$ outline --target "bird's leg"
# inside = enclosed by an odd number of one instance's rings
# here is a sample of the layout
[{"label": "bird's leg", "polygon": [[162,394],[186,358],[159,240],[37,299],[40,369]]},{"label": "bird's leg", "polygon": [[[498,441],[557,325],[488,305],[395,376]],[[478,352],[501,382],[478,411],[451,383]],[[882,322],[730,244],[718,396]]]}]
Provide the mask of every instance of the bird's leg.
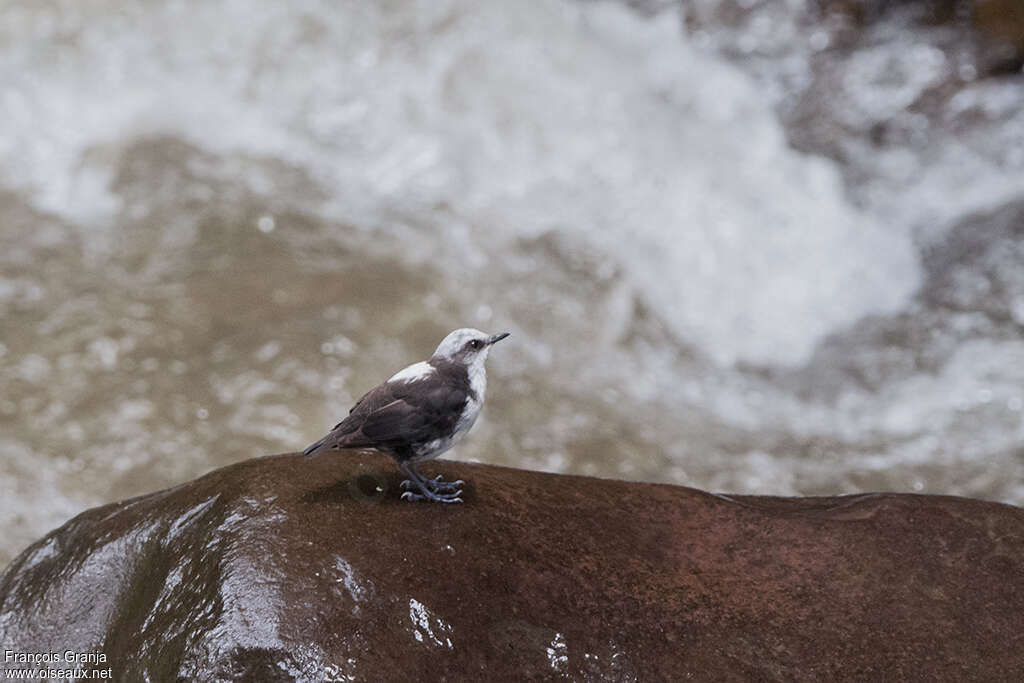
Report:
[{"label": "bird's leg", "polygon": [[399,463],[400,470],[410,478],[400,482],[403,489],[430,487],[430,483],[422,477],[419,473],[411,464]]},{"label": "bird's leg", "polygon": [[462,502],[461,496],[462,490],[455,490],[457,485],[463,482],[442,482],[439,477],[429,481],[419,474],[411,463],[399,463],[399,469],[410,478],[402,482],[402,488],[415,488],[419,491],[406,490],[400,498],[414,502],[424,500],[446,503],[457,503]]}]

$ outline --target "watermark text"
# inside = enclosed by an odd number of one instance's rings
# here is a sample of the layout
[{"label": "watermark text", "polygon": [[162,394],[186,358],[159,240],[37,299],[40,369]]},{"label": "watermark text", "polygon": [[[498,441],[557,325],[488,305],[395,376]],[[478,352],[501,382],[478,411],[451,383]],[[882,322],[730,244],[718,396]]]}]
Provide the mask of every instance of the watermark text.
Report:
[{"label": "watermark text", "polygon": [[3,680],[109,680],[113,678],[112,667],[103,667],[108,661],[105,653],[97,651],[79,652],[75,650],[32,652],[5,649],[3,653],[4,670]]}]

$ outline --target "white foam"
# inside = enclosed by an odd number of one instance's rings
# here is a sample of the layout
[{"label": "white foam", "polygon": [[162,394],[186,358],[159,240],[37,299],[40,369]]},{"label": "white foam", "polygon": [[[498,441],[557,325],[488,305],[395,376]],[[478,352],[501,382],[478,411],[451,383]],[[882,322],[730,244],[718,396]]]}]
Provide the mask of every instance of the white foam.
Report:
[{"label": "white foam", "polygon": [[[849,206],[832,163],[790,150],[769,103],[749,77],[689,44],[675,11],[647,21],[619,5],[546,1],[527,3],[444,2],[354,5],[328,12],[311,0],[256,12],[239,0],[166,4],[154,8],[82,7],[91,17],[65,16],[63,4],[21,10],[7,20],[12,29],[60,45],[52,59],[20,39],[0,59],[8,116],[0,136],[0,148],[22,161],[1,170],[4,184],[32,188],[37,205],[94,225],[93,245],[103,245],[103,226],[120,204],[108,188],[119,148],[139,135],[182,136],[214,152],[272,156],[306,168],[334,192],[321,209],[367,225],[379,225],[381,212],[405,208],[424,217],[432,232],[451,229],[452,215],[431,217],[439,198],[471,229],[448,236],[436,257],[483,264],[503,241],[554,229],[615,255],[633,288],[670,323],[676,333],[721,361],[799,362],[824,334],[867,313],[900,308],[920,278],[907,231],[883,224]],[[66,44],[53,38],[65,24],[76,26],[80,39]]]}]

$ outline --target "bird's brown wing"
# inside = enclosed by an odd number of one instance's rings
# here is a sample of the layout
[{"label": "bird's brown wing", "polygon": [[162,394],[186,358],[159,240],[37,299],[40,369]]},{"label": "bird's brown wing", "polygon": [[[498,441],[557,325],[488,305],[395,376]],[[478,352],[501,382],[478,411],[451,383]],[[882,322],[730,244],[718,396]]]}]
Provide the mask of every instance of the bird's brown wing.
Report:
[{"label": "bird's brown wing", "polygon": [[457,420],[466,404],[467,392],[463,389],[447,384],[431,384],[428,389],[422,386],[409,391],[397,392],[396,400],[370,413],[362,423],[360,431],[364,438],[377,443],[414,443],[430,440],[449,433],[454,430]]},{"label": "bird's brown wing", "polygon": [[385,383],[376,387],[365,394],[353,405],[345,419],[335,425],[325,437],[307,447],[304,452],[305,455],[315,455],[330,449],[365,447],[346,443],[356,437],[356,433],[369,414],[395,400],[390,383]]},{"label": "bird's brown wing", "polygon": [[449,383],[419,382],[387,382],[370,391],[357,402],[348,416],[325,437],[308,448],[306,454],[341,448],[377,448],[396,455],[413,444],[424,442],[453,431],[468,397],[467,391]]}]

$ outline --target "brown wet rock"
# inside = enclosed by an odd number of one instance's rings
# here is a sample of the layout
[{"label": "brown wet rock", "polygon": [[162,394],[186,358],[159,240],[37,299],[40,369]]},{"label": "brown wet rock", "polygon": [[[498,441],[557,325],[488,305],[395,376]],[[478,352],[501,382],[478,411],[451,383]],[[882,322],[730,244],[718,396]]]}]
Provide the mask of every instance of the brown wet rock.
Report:
[{"label": "brown wet rock", "polygon": [[975,24],[986,33],[996,39],[1004,41],[1020,50],[1024,50],[1024,4],[1017,0],[974,0],[972,16]]},{"label": "brown wet rock", "polygon": [[886,494],[800,499],[716,496],[686,488],[595,479],[445,462],[426,468],[470,481],[463,506],[412,504],[398,501],[398,474],[389,459],[371,454],[341,454],[310,460],[292,454],[246,461],[170,490],[87,511],[26,550],[0,577],[0,645],[21,652],[103,651],[117,680],[454,680],[887,680],[1024,680],[1024,509],[953,497]]},{"label": "brown wet rock", "polygon": [[984,68],[981,73],[991,75],[1011,75],[1019,72],[1024,51],[1024,4],[1019,0],[891,0],[817,0],[817,7],[823,17],[843,17],[856,28],[863,28],[890,18],[894,12],[913,18],[918,25],[936,27],[943,26],[968,28],[975,32],[979,41],[989,49],[981,49],[980,60]]}]

